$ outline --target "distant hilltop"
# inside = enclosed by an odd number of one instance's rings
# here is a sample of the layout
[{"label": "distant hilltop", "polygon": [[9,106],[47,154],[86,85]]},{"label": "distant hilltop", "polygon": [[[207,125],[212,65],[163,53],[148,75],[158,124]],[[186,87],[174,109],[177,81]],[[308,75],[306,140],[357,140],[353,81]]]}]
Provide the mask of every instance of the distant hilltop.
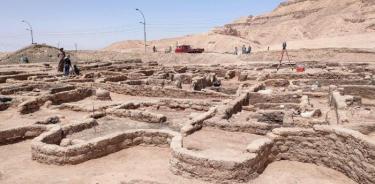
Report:
[{"label": "distant hilltop", "polygon": [[34,44],[29,46],[28,46],[11,53],[4,54],[4,56],[0,58],[0,63],[4,64],[5,63],[17,63],[21,60],[19,59],[23,56],[26,56],[31,63],[38,62],[55,62],[59,61],[57,56],[59,52],[59,49],[55,47],[43,44]]},{"label": "distant hilltop", "polygon": [[[272,50],[280,49],[280,44],[284,41],[288,41],[290,48],[296,49],[303,48],[375,48],[375,0],[290,0],[280,4],[274,11],[260,16],[247,16],[218,28],[214,28],[211,32],[168,39],[156,40],[148,42],[149,47],[155,46],[161,50],[177,44],[187,44],[197,47],[205,48],[207,52],[233,52],[234,46],[250,45],[257,50],[266,50],[269,48]],[[113,44],[103,49],[109,51],[134,52],[141,52],[144,46],[142,41],[121,41]]]}]

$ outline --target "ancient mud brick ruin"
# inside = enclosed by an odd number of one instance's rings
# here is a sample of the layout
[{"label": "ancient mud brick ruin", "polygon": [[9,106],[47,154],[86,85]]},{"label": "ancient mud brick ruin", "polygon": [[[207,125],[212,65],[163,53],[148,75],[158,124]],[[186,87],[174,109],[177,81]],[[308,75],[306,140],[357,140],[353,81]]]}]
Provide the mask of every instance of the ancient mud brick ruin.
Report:
[{"label": "ancient mud brick ruin", "polygon": [[256,64],[225,66],[163,66],[156,63],[145,63],[139,60],[118,61],[90,63],[80,62],[83,75],[67,78],[53,73],[53,69],[41,64],[26,70],[21,65],[12,72],[1,71],[0,80],[0,147],[25,144],[28,149],[15,151],[25,151],[33,162],[41,163],[38,167],[46,165],[58,165],[59,169],[71,165],[78,166],[87,162],[97,163],[96,159],[110,156],[118,152],[140,146],[153,146],[169,149],[168,164],[164,165],[175,177],[202,182],[223,183],[246,183],[258,178],[271,163],[283,160],[314,164],[336,170],[355,182],[363,184],[375,184],[375,67],[369,64],[305,63],[309,67],[305,73],[297,73],[286,67],[276,74],[274,64]]}]

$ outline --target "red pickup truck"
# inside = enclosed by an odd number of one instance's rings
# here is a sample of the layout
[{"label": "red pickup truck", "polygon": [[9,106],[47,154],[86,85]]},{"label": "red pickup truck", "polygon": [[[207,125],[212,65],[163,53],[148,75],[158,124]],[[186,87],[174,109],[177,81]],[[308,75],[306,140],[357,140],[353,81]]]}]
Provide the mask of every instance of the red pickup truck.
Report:
[{"label": "red pickup truck", "polygon": [[182,46],[177,46],[176,51],[175,49],[175,53],[203,53],[204,51],[204,49],[200,48],[194,49],[190,47],[192,46],[188,45],[180,45]]}]

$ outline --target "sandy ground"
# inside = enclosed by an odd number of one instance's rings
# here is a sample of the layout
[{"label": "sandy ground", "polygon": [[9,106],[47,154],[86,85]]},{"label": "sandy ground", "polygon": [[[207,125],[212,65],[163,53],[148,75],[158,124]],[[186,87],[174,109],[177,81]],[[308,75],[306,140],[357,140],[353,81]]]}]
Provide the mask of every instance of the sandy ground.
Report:
[{"label": "sandy ground", "polygon": [[372,139],[375,140],[375,132],[373,132],[367,135]]},{"label": "sandy ground", "polygon": [[[168,168],[170,153],[169,148],[149,147],[136,147],[127,149],[101,158],[88,161],[79,165],[67,166],[56,166],[40,164],[30,159],[30,141],[24,141],[24,142],[0,147],[0,183],[5,184],[22,184],[26,183],[35,184],[108,184],[131,183],[140,183],[145,184],[145,181],[166,184],[172,183],[185,184],[200,184],[205,182],[173,175]],[[270,164],[262,175],[254,181],[250,181],[249,184],[346,184],[356,184],[342,174],[333,170],[309,164],[287,161],[281,161]]]},{"label": "sandy ground", "polygon": [[11,108],[4,111],[0,111],[0,129],[4,129],[33,124],[38,121],[43,121],[52,116],[59,116],[62,124],[67,124],[73,122],[79,121],[84,119],[89,113],[82,112],[78,112],[66,110],[64,110],[42,109],[36,112],[30,114],[20,115],[20,113],[15,108]]},{"label": "sandy ground", "polygon": [[272,163],[268,166],[262,175],[250,183],[255,184],[355,184],[357,183],[349,179],[345,175],[334,170],[319,166],[304,163],[288,161],[280,161]]},{"label": "sandy ground", "polygon": [[170,153],[168,148],[148,147],[136,147],[128,149],[97,159],[86,162],[78,165],[68,166],[57,166],[45,165],[35,162],[30,159],[30,140],[16,144],[10,145],[0,147],[0,183],[5,184],[21,184],[25,183],[52,184],[116,184],[122,181],[142,180],[147,181],[157,181],[161,183],[179,183],[184,184],[197,183],[201,182],[176,176],[171,173],[168,168]]},{"label": "sandy ground", "polygon": [[109,101],[105,101],[97,100],[92,96],[88,98],[86,98],[80,101],[76,102],[66,103],[69,104],[76,105],[84,109],[91,111],[94,105],[95,110],[96,109],[100,109],[106,107],[119,105],[123,103],[132,102],[152,102],[157,103],[160,99],[161,98],[147,97],[133,96],[125,95],[114,93],[110,93],[111,99],[113,100]]},{"label": "sandy ground", "polygon": [[93,128],[84,130],[80,132],[78,132],[68,136],[67,138],[74,139],[88,140],[118,132],[135,129],[161,129],[168,128],[161,124],[156,124],[141,122],[135,121],[128,118],[124,118],[108,117],[108,116],[98,120],[99,125]]},{"label": "sandy ground", "polygon": [[203,129],[188,136],[184,138],[183,143],[184,147],[190,150],[193,150],[205,155],[207,155],[211,158],[218,159],[225,159],[242,158],[246,156],[246,148],[248,144],[257,139],[264,137],[258,135],[245,133],[233,132],[224,131],[212,128],[203,128]]}]

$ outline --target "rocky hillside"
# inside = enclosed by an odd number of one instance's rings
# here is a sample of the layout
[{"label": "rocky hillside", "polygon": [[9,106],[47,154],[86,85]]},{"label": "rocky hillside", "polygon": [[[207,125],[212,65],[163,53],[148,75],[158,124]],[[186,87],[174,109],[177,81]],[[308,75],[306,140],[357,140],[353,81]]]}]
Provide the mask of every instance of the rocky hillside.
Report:
[{"label": "rocky hillside", "polygon": [[[176,44],[176,42],[190,44],[196,47],[202,47],[211,52],[232,52],[234,47],[244,44],[252,44],[255,49],[264,50],[270,46],[271,50],[280,49],[280,43],[288,40],[290,48],[296,49],[303,48],[324,48],[328,47],[337,48],[375,48],[375,0],[289,0],[282,3],[273,11],[264,15],[243,17],[231,23],[215,29],[211,33],[202,34],[164,40],[153,41],[147,44],[162,47]],[[112,45],[104,50],[129,51],[138,51],[143,46],[139,43],[135,44],[130,44],[134,42],[120,42]]]},{"label": "rocky hillside", "polygon": [[[322,38],[329,40],[335,38],[348,39],[353,36],[357,39],[349,40],[355,43],[359,36],[371,34],[375,36],[375,0],[289,0],[279,5],[273,12],[259,16],[243,18],[232,23],[217,29],[213,32],[220,34],[237,36],[249,40],[257,40],[261,45],[266,46],[276,44],[284,41],[311,40]],[[323,44],[325,40],[320,40]],[[363,40],[360,42],[363,44]]]}]

